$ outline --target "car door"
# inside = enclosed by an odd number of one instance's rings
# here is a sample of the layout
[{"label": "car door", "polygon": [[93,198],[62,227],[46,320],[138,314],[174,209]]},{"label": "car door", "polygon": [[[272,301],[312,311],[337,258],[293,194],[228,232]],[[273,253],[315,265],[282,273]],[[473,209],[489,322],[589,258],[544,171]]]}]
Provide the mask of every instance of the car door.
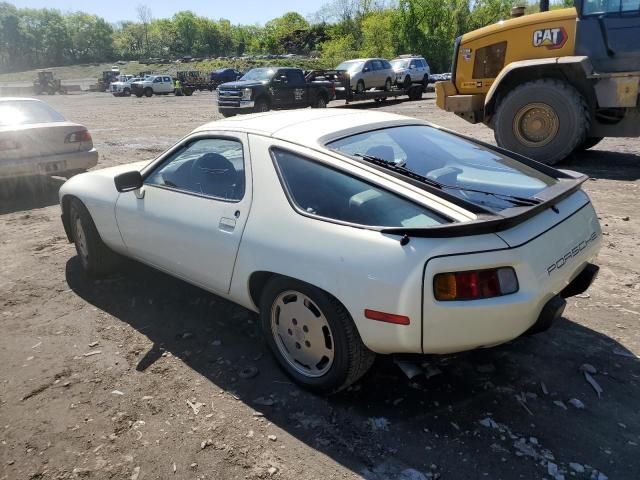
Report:
[{"label": "car door", "polygon": [[274,106],[280,107],[291,106],[294,102],[293,91],[289,86],[289,80],[286,69],[282,69],[277,71],[271,82],[271,86]]},{"label": "car door", "polygon": [[361,76],[364,82],[366,90],[367,89],[375,87],[376,82],[375,81],[375,70],[374,72],[372,61],[367,61],[363,66]]},{"label": "car door", "polygon": [[251,204],[250,165],[246,134],[226,133],[211,137],[196,136],[186,140],[143,172],[144,183],[140,190],[120,194],[116,204],[116,218],[125,246],[132,257],[207,289],[222,293],[228,292],[238,249]]},{"label": "car door", "polygon": [[166,76],[164,77],[163,78],[163,90],[165,93],[169,93],[174,91],[174,84],[171,78],[171,77]]},{"label": "car door", "polygon": [[384,85],[385,78],[384,78],[384,73],[383,69],[382,64],[379,60],[373,60],[371,61],[373,76],[373,80],[369,83],[374,87],[380,87]]},{"label": "car door", "polygon": [[296,107],[308,106],[306,82],[301,70],[292,69],[287,71],[288,86],[291,91],[291,95],[292,105]]}]

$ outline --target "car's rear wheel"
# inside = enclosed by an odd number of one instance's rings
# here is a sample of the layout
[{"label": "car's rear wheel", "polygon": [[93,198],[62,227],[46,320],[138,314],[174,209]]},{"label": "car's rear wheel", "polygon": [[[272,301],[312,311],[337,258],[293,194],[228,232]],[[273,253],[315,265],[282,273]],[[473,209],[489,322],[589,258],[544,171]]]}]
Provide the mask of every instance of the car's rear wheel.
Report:
[{"label": "car's rear wheel", "polygon": [[325,96],[321,94],[318,96],[314,105],[314,108],[326,108],[327,106],[327,100]]},{"label": "car's rear wheel", "polygon": [[266,341],[275,357],[283,369],[300,385],[315,392],[329,394],[344,389],[359,379],[372,365],[375,354],[366,348],[361,339],[351,317],[343,305],[327,293],[306,283],[285,277],[275,277],[266,286],[261,296],[260,306],[261,324]]},{"label": "car's rear wheel", "polygon": [[103,243],[90,214],[82,202],[77,199],[72,199],[69,208],[68,217],[71,234],[79,258],[83,269],[86,273],[92,276],[102,276],[111,272],[116,268],[119,257]]},{"label": "car's rear wheel", "polygon": [[263,98],[259,98],[255,103],[254,108],[254,112],[260,113],[261,112],[267,112],[270,110],[270,106],[267,100]]}]

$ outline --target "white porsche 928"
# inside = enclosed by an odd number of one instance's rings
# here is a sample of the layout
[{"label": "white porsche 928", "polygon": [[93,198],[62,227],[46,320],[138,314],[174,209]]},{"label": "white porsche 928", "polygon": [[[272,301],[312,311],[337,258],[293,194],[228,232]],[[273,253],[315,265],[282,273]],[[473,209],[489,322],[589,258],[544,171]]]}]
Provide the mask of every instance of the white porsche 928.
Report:
[{"label": "white porsche 928", "polygon": [[118,255],[133,258],[260,313],[264,336],[281,367],[301,385],[324,394],[340,390],[358,380],[372,364],[375,353],[443,354],[498,345],[524,334],[546,330],[563,312],[567,297],[586,291],[599,270],[593,263],[601,242],[601,231],[593,206],[581,186],[587,177],[574,172],[558,170],[415,119],[385,113],[327,109],[260,114],[213,122],[197,129],[151,163],[123,165],[79,175],[66,182],[60,190],[63,224],[87,273],[97,275],[111,271]]}]

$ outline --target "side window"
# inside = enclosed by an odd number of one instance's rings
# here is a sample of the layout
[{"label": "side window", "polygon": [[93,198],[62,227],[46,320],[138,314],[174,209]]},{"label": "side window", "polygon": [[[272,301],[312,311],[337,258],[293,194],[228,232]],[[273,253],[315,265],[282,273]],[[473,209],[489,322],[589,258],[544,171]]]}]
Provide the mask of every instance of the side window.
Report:
[{"label": "side window", "polygon": [[417,68],[418,66],[418,62],[416,60],[412,60],[410,63],[410,68]]},{"label": "side window", "polygon": [[392,69],[391,63],[385,60],[382,60],[382,65],[384,69]]},{"label": "side window", "polygon": [[640,2],[637,0],[585,0],[583,6],[583,15],[609,14],[628,13],[633,12],[640,13]]},{"label": "side window", "polygon": [[158,83],[162,82],[162,78],[160,77],[156,77],[153,81],[153,83]]},{"label": "side window", "polygon": [[326,219],[366,226],[393,227],[427,227],[448,223],[446,219],[427,209],[388,191],[333,168],[280,149],[273,149],[272,154],[284,188],[291,202],[302,212]]},{"label": "side window", "polygon": [[363,68],[363,71],[367,70],[368,71],[374,70],[373,69],[372,63],[373,62],[370,61],[366,62]]},{"label": "side window", "polygon": [[300,85],[305,83],[304,76],[303,76],[301,71],[295,70],[288,70],[287,73],[287,77],[290,85],[291,84],[296,85]]},{"label": "side window", "polygon": [[171,81],[170,77],[164,77],[164,82],[170,83]]},{"label": "side window", "polygon": [[383,69],[381,61],[377,60],[374,60],[373,62],[372,60],[373,70],[381,70]]},{"label": "side window", "polygon": [[245,189],[245,179],[243,149],[240,141],[228,139],[212,139],[197,140],[170,156],[147,177],[145,184],[165,187],[191,193],[213,197],[228,201],[238,201],[243,198]]},{"label": "side window", "polygon": [[477,79],[496,78],[504,66],[507,42],[501,42],[480,48],[476,51],[472,78]]}]

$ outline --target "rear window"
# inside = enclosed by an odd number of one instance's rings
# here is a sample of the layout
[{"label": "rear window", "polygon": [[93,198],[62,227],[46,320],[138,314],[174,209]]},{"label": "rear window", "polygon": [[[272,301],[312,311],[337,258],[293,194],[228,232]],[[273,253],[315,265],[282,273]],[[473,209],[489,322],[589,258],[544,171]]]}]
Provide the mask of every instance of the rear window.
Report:
[{"label": "rear window", "polygon": [[365,226],[422,228],[448,223],[447,219],[419,205],[379,187],[323,164],[280,149],[273,149],[272,153],[284,188],[289,199],[301,213],[334,221]]},{"label": "rear window", "polygon": [[351,156],[367,155],[398,165],[427,178],[443,184],[443,190],[457,197],[492,211],[500,211],[517,205],[513,197],[534,199],[535,195],[555,183],[556,179],[514,159],[449,133],[425,125],[413,125],[375,130],[347,137],[328,144],[329,148]]},{"label": "rear window", "polygon": [[42,102],[24,100],[26,101],[8,101],[0,102],[0,127],[5,126],[57,122],[64,122],[65,118],[46,104]]}]

